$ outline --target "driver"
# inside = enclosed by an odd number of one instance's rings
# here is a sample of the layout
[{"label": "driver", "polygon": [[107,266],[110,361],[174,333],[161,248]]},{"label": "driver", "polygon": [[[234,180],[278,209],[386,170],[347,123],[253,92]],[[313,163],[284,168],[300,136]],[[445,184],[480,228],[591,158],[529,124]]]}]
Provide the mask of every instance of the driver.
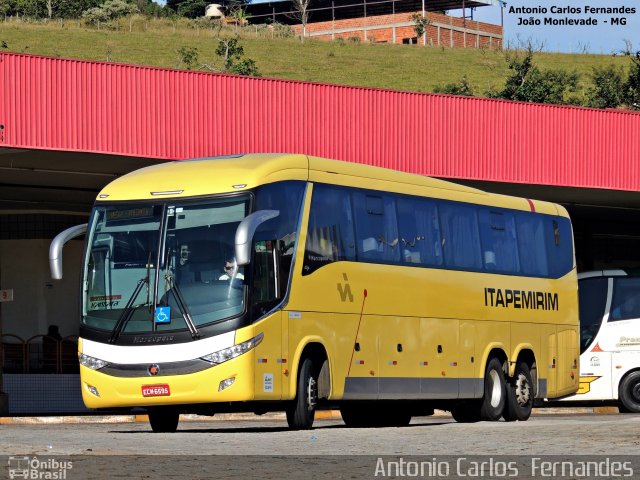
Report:
[{"label": "driver", "polygon": [[224,269],[224,273],[220,276],[218,280],[226,281],[231,279],[234,275],[234,270],[236,271],[235,275],[235,279],[240,280],[244,280],[244,276],[241,272],[237,272],[237,266],[234,258],[228,258],[225,262]]}]

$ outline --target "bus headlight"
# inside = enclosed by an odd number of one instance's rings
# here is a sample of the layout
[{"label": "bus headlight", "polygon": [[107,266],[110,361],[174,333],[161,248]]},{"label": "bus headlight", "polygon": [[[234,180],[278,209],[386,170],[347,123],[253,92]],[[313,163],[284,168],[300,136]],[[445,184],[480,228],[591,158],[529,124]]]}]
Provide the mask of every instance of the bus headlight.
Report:
[{"label": "bus headlight", "polygon": [[106,361],[96,358],[83,354],[79,354],[79,361],[80,365],[82,365],[94,370],[98,370],[108,365]]},{"label": "bus headlight", "polygon": [[262,341],[264,334],[262,333],[245,342],[233,346],[207,355],[200,358],[212,364],[216,365],[237,357],[245,353],[254,348]]}]

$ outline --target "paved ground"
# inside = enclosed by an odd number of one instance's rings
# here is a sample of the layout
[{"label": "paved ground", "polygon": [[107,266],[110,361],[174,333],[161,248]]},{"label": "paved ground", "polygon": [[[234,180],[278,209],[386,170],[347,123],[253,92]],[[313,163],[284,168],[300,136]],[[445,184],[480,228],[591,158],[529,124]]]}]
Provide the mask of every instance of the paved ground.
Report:
[{"label": "paved ground", "polygon": [[[287,430],[285,421],[277,416],[266,419],[246,420],[182,421],[176,434],[153,434],[146,423],[56,424],[0,425],[0,455],[24,456],[44,458],[52,455],[59,459],[74,461],[76,466],[66,478],[88,478],[83,474],[90,470],[93,478],[283,478],[366,478],[374,476],[377,457],[425,455],[428,459],[480,455],[511,455],[526,460],[533,456],[578,454],[588,456],[617,455],[624,459],[640,454],[640,415],[583,414],[579,415],[538,415],[526,422],[459,424],[447,416],[416,418],[407,428],[348,429],[337,419],[317,421],[315,430],[292,432]],[[212,474],[222,466],[224,475]],[[640,466],[632,478],[640,478]],[[349,474],[339,470],[348,465]],[[273,456],[289,456],[278,459]]]}]

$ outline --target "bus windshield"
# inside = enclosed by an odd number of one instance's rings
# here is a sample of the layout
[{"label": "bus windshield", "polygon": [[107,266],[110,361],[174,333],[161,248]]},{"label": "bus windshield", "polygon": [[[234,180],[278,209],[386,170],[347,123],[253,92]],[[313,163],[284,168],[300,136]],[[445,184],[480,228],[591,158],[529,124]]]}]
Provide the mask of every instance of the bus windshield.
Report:
[{"label": "bus windshield", "polygon": [[234,240],[237,227],[249,211],[249,195],[244,195],[192,202],[172,203],[99,205],[95,207],[90,224],[88,247],[85,262],[82,321],[85,326],[120,333],[146,333],[189,329],[193,332],[197,327],[238,315],[245,310],[244,267],[236,267],[234,260]]}]

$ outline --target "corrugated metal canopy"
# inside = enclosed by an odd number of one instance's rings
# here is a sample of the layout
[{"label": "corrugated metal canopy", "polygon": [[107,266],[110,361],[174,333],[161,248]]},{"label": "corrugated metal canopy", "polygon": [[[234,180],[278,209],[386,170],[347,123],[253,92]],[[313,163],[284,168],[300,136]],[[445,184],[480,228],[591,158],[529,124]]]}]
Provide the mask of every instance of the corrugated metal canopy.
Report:
[{"label": "corrugated metal canopy", "polygon": [[[238,153],[279,152],[301,153],[375,165],[416,173],[468,182],[489,182],[493,185],[538,185],[564,188],[556,190],[582,192],[602,189],[640,192],[640,115],[631,112],[599,110],[319,84],[259,78],[252,78],[5,53],[0,53],[0,148],[6,149],[0,159],[3,198],[19,184],[36,186],[43,183],[62,200],[61,190],[69,192],[78,183],[90,191],[97,191],[96,178],[108,181],[109,176],[157,161]],[[57,169],[85,172],[84,181],[66,172],[68,183],[59,183],[60,173],[37,171]],[[38,153],[44,150],[79,152],[75,155]],[[34,173],[26,179],[26,170],[15,171],[23,166]],[[594,203],[582,195],[581,203]],[[27,156],[14,149],[30,150]],[[520,195],[529,194],[519,187]]]}]

